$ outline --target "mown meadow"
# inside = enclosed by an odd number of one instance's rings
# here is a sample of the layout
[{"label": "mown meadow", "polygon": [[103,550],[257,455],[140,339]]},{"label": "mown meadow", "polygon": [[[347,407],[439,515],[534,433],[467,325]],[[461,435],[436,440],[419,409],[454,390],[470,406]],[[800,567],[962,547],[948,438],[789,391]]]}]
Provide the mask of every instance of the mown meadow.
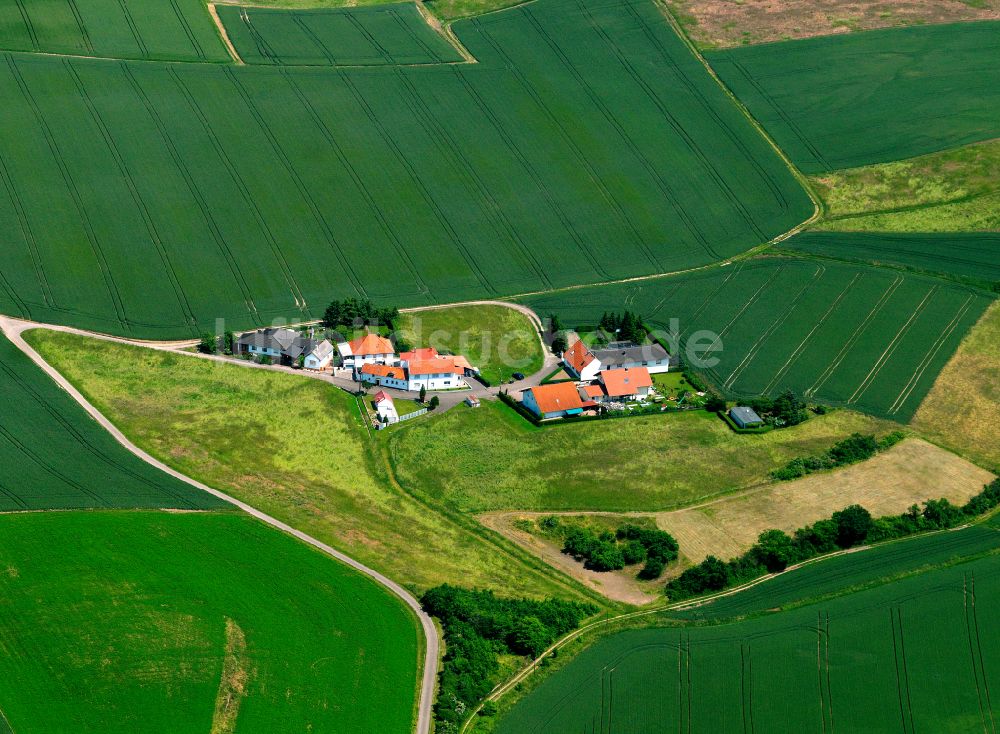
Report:
[{"label": "mown meadow", "polygon": [[[692,626],[660,617],[659,626],[603,636],[540,683],[488,729],[519,734],[594,731],[638,734],[677,728],[684,731],[803,731],[836,728],[851,731],[990,731],[993,714],[989,690],[1000,664],[1000,641],[988,610],[1000,595],[1000,566],[996,557],[999,536],[994,528],[981,526],[906,541],[857,554],[826,560],[789,573],[720,601],[726,618],[751,612],[765,613],[736,623]],[[792,608],[775,614],[775,606],[789,604]],[[712,617],[710,604],[698,615]],[[848,594],[853,584],[868,588]]]},{"label": "mown meadow", "polygon": [[[815,402],[842,405],[901,422],[908,422],[963,337],[995,298],[987,291],[913,272],[819,259],[771,257],[746,260],[696,273],[603,287],[577,289],[528,297],[523,301],[541,313],[557,313],[565,325],[594,328],[602,313],[626,307],[639,314],[648,326],[668,336],[675,318],[682,359],[728,396],[774,395],[789,388]],[[947,238],[929,243],[932,256],[948,263]],[[985,272],[990,266],[987,246],[977,256]]]},{"label": "mown meadow", "polygon": [[368,578],[247,516],[235,514],[103,511],[0,515],[0,706],[13,731],[111,734],[144,731],[196,732],[275,731],[403,732],[412,729],[420,643],[416,620],[397,598]]},{"label": "mown meadow", "polygon": [[[478,63],[343,69],[230,64],[134,62],[7,53],[0,65],[0,129],[0,238],[8,243],[0,288],[0,312],[121,334],[164,338],[194,335],[223,318],[231,328],[319,316],[331,297],[361,296],[405,306],[464,300],[678,270],[731,257],[792,228],[813,214],[813,204],[785,164],[691,53],[652,2],[543,0],[462,22],[454,30]],[[324,27],[332,39],[358,36],[356,27]]]}]

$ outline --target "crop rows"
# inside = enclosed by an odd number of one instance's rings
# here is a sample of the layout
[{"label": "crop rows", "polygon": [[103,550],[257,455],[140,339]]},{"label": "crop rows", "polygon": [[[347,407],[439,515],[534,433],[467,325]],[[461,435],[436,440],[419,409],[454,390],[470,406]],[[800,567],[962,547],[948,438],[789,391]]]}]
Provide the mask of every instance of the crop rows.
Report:
[{"label": "crop rows", "polygon": [[128,453],[85,415],[73,401],[53,384],[7,340],[0,337],[0,386],[5,399],[4,410],[0,416],[0,511],[83,508],[172,508],[195,509],[225,506],[221,501],[155,470]]},{"label": "crop rows", "polygon": [[0,49],[119,58],[184,60],[189,61],[226,61],[228,56],[212,25],[209,15],[201,0],[164,0],[157,2],[130,3],[125,0],[13,0],[0,5]]},{"label": "crop rows", "polygon": [[305,10],[292,11],[222,6],[218,8],[219,15],[241,59],[248,64],[327,66],[415,65],[460,62],[462,58],[458,51],[424,21],[412,2],[360,8]]},{"label": "crop rows", "polygon": [[[911,416],[961,339],[991,301],[990,294],[946,281],[900,271],[822,260],[770,258],[746,261],[702,273],[629,284],[574,290],[529,298],[525,301],[540,313],[557,312],[568,325],[595,325],[603,312],[629,308],[645,318],[648,326],[669,334],[672,319],[677,319],[682,360],[708,377],[723,392],[734,397],[793,390],[813,401],[844,405],[905,422]],[[693,360],[698,355],[711,361],[700,365]]]},{"label": "crop rows", "polygon": [[708,53],[707,60],[804,173],[816,173],[902,159],[1000,136],[1000,67],[996,62],[1000,48],[1000,22],[981,22],[884,30],[754,46]]},{"label": "crop rows", "polygon": [[[7,54],[0,65],[0,126],[11,133],[0,140],[0,238],[8,243],[0,286],[0,309],[27,317],[134,336],[169,337],[195,334],[223,319],[234,328],[317,316],[330,298],[354,295],[412,305],[496,296],[689,268],[736,254],[799,223],[811,211],[808,198],[763,139],[754,131],[672,31],[652,3],[612,0],[587,5],[571,0],[542,0],[524,7],[460,23],[455,28],[480,63],[356,68],[138,63]],[[385,11],[336,11],[352,23],[397,22],[398,7]],[[392,35],[378,43],[398,62]]]},{"label": "crop rows", "polygon": [[996,679],[1000,671],[1000,636],[986,611],[1000,599],[1000,563],[995,555],[802,608],[728,625],[687,628],[667,627],[625,632],[601,639],[536,688],[501,721],[497,732],[602,733],[757,731],[838,731],[904,732],[953,730],[995,732]]}]

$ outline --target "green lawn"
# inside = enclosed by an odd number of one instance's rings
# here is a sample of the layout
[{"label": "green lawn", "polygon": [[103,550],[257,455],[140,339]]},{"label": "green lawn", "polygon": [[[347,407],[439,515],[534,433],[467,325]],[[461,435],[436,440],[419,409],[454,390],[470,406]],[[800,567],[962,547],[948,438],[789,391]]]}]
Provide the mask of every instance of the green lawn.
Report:
[{"label": "green lawn", "polygon": [[439,351],[464,355],[473,366],[479,367],[483,376],[494,384],[509,380],[514,371],[530,375],[541,369],[544,359],[536,328],[528,317],[515,309],[492,305],[475,305],[444,308],[402,314],[398,326],[399,333],[407,342],[420,347],[432,346]]},{"label": "green lawn", "polygon": [[326,542],[418,591],[445,582],[484,586],[512,593],[543,594],[557,590],[573,594],[548,574],[524,565],[527,557],[487,542],[482,536],[393,487],[376,445],[361,421],[357,399],[332,385],[302,376],[216,362],[37,329],[27,334],[33,345],[136,443],[177,470],[227,492]]},{"label": "green lawn", "polygon": [[172,514],[153,512],[66,512],[0,515],[0,707],[15,732],[122,734],[137,732],[205,733],[301,731],[404,732],[412,729],[420,640],[415,618],[398,599],[372,581],[308,547],[248,517],[235,514]]},{"label": "green lawn", "polygon": [[768,472],[794,457],[819,453],[850,432],[885,433],[889,424],[844,410],[813,418],[800,426],[757,436],[736,435],[717,417],[700,411],[535,428],[503,404],[485,401],[479,410],[455,411],[402,428],[391,435],[390,448],[400,482],[470,512],[493,510],[659,510],[675,507],[765,480]]}]

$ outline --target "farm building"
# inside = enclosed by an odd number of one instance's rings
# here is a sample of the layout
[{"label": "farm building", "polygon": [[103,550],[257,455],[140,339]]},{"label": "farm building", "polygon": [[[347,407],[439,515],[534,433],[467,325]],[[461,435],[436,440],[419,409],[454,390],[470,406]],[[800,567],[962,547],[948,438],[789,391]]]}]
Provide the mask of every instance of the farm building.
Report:
[{"label": "farm building", "polygon": [[635,368],[628,368],[604,370],[600,373],[596,387],[600,389],[603,400],[614,401],[632,401],[646,397],[652,388],[652,381],[649,371],[645,366]]},{"label": "farm building", "polygon": [[582,381],[595,380],[601,371],[644,367],[651,373],[661,373],[669,371],[672,361],[670,355],[663,347],[656,343],[639,345],[629,342],[615,342],[602,349],[591,350],[581,340],[577,340],[563,355],[563,365],[571,375]]},{"label": "farm building", "polygon": [[596,407],[596,404],[587,392],[582,388],[571,382],[565,382],[539,386],[527,390],[523,393],[522,404],[541,419],[557,418],[574,415],[578,415],[588,408]]},{"label": "farm building", "polygon": [[729,416],[738,427],[743,428],[751,428],[763,425],[763,420],[752,408],[744,406],[737,406],[729,409]]},{"label": "farm building", "polygon": [[345,367],[359,369],[366,364],[395,364],[399,361],[395,352],[395,348],[390,340],[376,334],[369,333],[364,336],[350,341],[337,344]]},{"label": "farm building", "polygon": [[463,356],[442,355],[432,348],[427,348],[403,353],[399,356],[397,365],[365,363],[356,372],[357,380],[383,386],[416,392],[423,388],[429,391],[460,388],[465,386],[464,377],[478,372]]},{"label": "farm building", "polygon": [[242,334],[234,346],[237,354],[249,354],[260,357],[266,356],[288,365],[296,364],[301,357],[304,366],[309,369],[319,370],[329,366],[333,359],[334,349],[332,343],[326,339],[319,341],[307,337],[293,330],[285,328],[270,328]]},{"label": "farm building", "polygon": [[400,419],[393,400],[388,394],[383,391],[379,391],[373,398],[373,403],[380,423],[387,424],[393,424],[399,422]]}]

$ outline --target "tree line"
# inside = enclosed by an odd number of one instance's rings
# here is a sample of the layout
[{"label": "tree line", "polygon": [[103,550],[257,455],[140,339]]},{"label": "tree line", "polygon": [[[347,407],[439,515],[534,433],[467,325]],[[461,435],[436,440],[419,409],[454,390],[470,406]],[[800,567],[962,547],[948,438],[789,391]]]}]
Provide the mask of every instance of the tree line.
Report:
[{"label": "tree line", "polygon": [[835,468],[861,462],[873,457],[878,453],[887,450],[906,437],[902,431],[893,431],[879,441],[875,436],[856,433],[836,443],[821,455],[806,457],[798,457],[789,461],[784,467],[771,471],[771,477],[780,480],[789,480],[798,478],[814,472]]},{"label": "tree line", "polygon": [[757,542],[745,554],[726,562],[712,555],[666,584],[666,594],[672,600],[679,600],[740,585],[766,574],[779,572],[791,565],[834,551],[898,538],[925,531],[952,528],[967,522],[1000,505],[1000,479],[996,479],[961,507],[944,498],[924,502],[922,507],[915,504],[902,514],[873,518],[867,510],[859,505],[852,505],[834,513],[831,517],[796,530],[791,536],[780,530],[772,529],[761,533]]}]

